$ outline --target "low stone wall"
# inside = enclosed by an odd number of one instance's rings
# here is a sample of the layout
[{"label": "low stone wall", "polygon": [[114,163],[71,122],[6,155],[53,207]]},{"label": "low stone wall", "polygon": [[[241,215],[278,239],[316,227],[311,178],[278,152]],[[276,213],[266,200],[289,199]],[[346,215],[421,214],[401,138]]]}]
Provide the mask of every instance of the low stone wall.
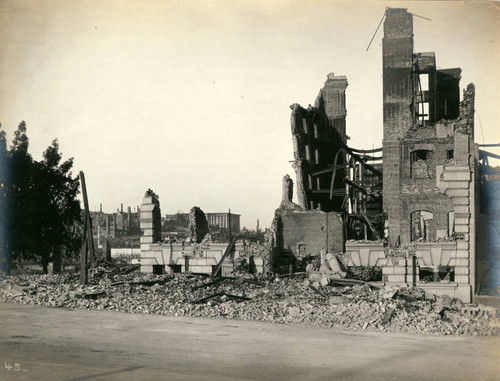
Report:
[{"label": "low stone wall", "polygon": [[[467,303],[471,303],[472,291],[470,273],[470,258],[469,243],[464,240],[448,242],[416,242],[416,259],[415,280],[417,286],[435,294],[445,294],[459,299]],[[383,281],[389,285],[400,285],[411,286],[413,282],[413,263],[411,257],[407,258],[403,256],[397,257],[387,255],[382,242],[346,242],[346,253],[349,259],[348,266],[382,266]],[[420,267],[429,267],[433,268],[444,267],[454,268],[454,281],[447,283],[432,282],[424,283],[420,281]]]},{"label": "low stone wall", "polygon": [[[188,271],[202,273],[211,274],[213,267],[218,264],[227,248],[228,243],[211,243],[205,246],[195,245],[185,245],[174,243],[156,243],[143,246],[141,253],[141,272],[152,273],[154,265],[173,266],[180,266],[181,272],[186,272],[186,258],[188,258]],[[245,245],[241,242],[236,242],[234,250],[233,258],[245,258],[249,263],[251,255],[245,252]],[[231,258],[223,262],[222,274],[228,274],[234,270],[234,264]],[[259,257],[252,257],[255,264],[256,271],[262,273],[264,270],[264,259]]]},{"label": "low stone wall", "polygon": [[387,260],[384,251],[384,246],[382,242],[346,242],[346,253],[349,259],[348,266],[379,266],[381,267],[385,265]]}]

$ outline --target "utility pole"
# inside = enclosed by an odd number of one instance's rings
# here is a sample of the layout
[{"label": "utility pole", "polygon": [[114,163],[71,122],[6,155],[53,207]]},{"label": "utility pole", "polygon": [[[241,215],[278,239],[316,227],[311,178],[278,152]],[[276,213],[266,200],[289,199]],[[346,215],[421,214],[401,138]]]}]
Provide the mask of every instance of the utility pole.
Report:
[{"label": "utility pole", "polygon": [[80,170],[80,178],[82,190],[83,199],[84,203],[84,218],[83,237],[81,253],[81,264],[80,283],[85,286],[88,282],[87,262],[88,256],[88,252],[90,257],[91,262],[94,263],[96,259],[94,250],[92,230],[92,225],[88,203],[87,193],[84,173]]}]

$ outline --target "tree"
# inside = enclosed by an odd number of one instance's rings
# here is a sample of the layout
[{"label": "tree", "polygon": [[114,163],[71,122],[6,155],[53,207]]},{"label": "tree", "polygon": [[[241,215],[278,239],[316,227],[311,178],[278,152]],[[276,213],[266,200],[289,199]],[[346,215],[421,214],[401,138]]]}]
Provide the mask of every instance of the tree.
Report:
[{"label": "tree", "polygon": [[8,187],[8,183],[7,179],[10,177],[7,153],[6,136],[5,131],[0,131],[0,269],[4,269],[5,273],[10,273],[10,266],[9,254],[10,252],[8,244],[9,240],[8,227],[10,224],[10,217],[7,199],[8,193],[7,191]]},{"label": "tree", "polygon": [[61,163],[62,158],[57,140],[54,140],[44,153],[42,161],[35,161],[28,152],[29,142],[26,133],[26,124],[22,122],[15,133],[11,149],[6,153],[7,165],[6,175],[2,177],[6,185],[6,218],[8,222],[7,237],[6,270],[8,274],[8,263],[13,259],[34,259],[39,260],[46,274],[50,262],[59,263],[61,256],[69,257],[77,253],[81,242],[81,224],[80,203],[77,199],[79,184],[79,177],[72,178],[71,170],[73,163],[73,158]]},{"label": "tree", "polygon": [[2,143],[5,147],[5,156],[3,159],[2,183],[5,187],[4,202],[2,209],[4,231],[5,235],[2,241],[3,255],[2,262],[5,273],[10,274],[10,266],[13,256],[21,258],[26,256],[34,242],[29,238],[30,214],[24,204],[25,200],[29,200],[31,194],[33,161],[31,156],[28,152],[29,143],[26,133],[26,126],[24,120],[19,126],[15,133],[11,148],[7,151],[5,135],[3,131],[3,141]]}]

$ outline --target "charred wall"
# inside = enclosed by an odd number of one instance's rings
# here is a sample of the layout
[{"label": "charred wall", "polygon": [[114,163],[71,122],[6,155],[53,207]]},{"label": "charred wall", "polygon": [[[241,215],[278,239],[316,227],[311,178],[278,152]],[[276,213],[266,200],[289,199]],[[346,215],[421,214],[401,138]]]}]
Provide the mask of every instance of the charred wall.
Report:
[{"label": "charred wall", "polygon": [[[347,79],[343,76],[336,76],[330,74],[316,100],[314,107],[310,106],[306,109],[297,104],[292,105],[291,125],[294,154],[294,161],[293,166],[296,171],[298,204],[305,209],[319,209],[323,211],[340,211],[344,194],[335,195],[335,197],[330,197],[330,192],[332,177],[332,168],[336,163],[340,166],[345,164],[345,154],[341,153],[337,155],[345,143],[346,137],[345,119],[346,115],[345,102],[345,90],[347,86]],[[336,179],[332,188],[342,189],[343,185],[342,179],[346,174],[340,170],[336,174]]]}]

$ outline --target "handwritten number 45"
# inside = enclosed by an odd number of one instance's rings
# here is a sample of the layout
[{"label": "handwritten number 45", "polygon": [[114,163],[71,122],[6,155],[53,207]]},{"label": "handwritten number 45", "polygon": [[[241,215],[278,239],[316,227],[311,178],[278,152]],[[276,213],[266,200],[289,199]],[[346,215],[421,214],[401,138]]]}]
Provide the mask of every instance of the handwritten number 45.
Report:
[{"label": "handwritten number 45", "polygon": [[9,370],[9,371],[12,370],[13,367],[15,371],[20,371],[21,369],[21,364],[16,363],[15,362],[14,367],[9,363],[5,362],[5,368]]}]

